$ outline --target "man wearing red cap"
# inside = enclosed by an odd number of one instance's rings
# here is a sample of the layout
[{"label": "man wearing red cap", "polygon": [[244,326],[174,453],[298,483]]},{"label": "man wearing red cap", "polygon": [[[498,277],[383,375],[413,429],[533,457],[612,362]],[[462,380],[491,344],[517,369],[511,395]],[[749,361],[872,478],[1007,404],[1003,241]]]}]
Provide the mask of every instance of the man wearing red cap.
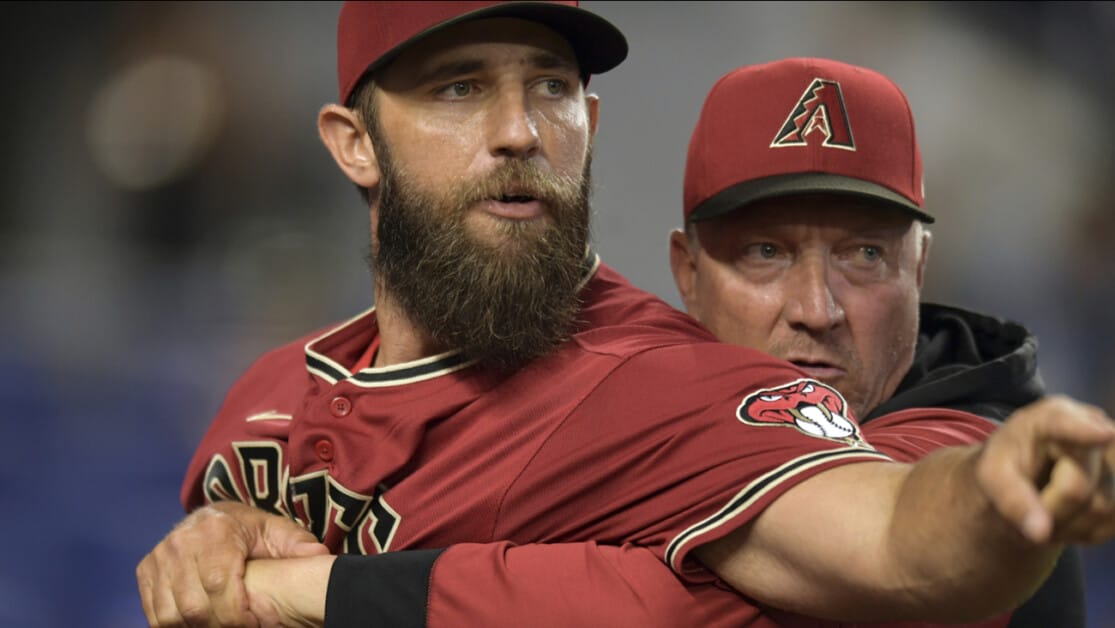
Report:
[{"label": "man wearing red cap", "polygon": [[[855,410],[870,442],[897,459],[915,460],[937,445],[956,444],[952,423],[929,417],[917,423],[894,423],[895,412],[916,406],[960,409],[1000,422],[1015,410],[1044,396],[1036,362],[1037,340],[1020,325],[942,305],[918,304],[931,236],[924,226],[935,221],[925,210],[921,160],[910,105],[898,86],[876,71],[827,59],[792,58],[739,68],[721,78],[708,95],[689,147],[684,192],[684,229],[671,233],[671,266],[685,307],[721,340],[755,348],[794,363],[815,378],[840,390]],[[1084,592],[1078,551],[1068,550],[1038,595],[1000,624],[1014,626],[1084,626]],[[924,441],[914,448],[905,447],[915,435]]]},{"label": "man wearing red cap", "polygon": [[[625,564],[625,550],[662,560],[690,587],[715,588],[720,580],[779,608],[830,617],[924,616],[935,620],[974,617],[1015,604],[1048,572],[1064,539],[1108,539],[1115,532],[1112,519],[1080,501],[1106,498],[1095,464],[1115,438],[1115,429],[1097,410],[1064,399],[1036,402],[1018,413],[982,447],[936,452],[917,465],[896,464],[864,439],[853,410],[838,392],[794,365],[715,339],[683,313],[634,288],[587,250],[589,157],[599,102],[584,92],[588,75],[613,68],[627,54],[622,35],[601,18],[562,3],[346,3],[339,22],[340,102],[319,115],[321,137],[342,171],[366,194],[370,207],[376,308],[264,355],[234,386],[191,462],[181,496],[188,510],[198,509],[136,568],[147,620],[155,625],[273,623],[281,620],[336,625],[416,621],[370,603],[368,591],[398,591],[393,602],[420,623],[454,613],[457,599],[441,594],[428,583],[457,577],[459,592],[475,576],[478,595],[526,562],[524,571],[552,577],[551,602],[566,609],[592,593],[593,582],[576,582],[584,564]],[[904,417],[953,415],[967,429],[987,431],[982,419],[954,411],[907,411]],[[540,609],[511,606],[494,610],[509,624]],[[524,543],[582,543],[541,548],[582,553],[534,554]],[[1054,483],[1041,488],[1041,473],[1053,467]],[[592,540],[617,546],[598,556]],[[636,586],[632,598],[655,610]],[[294,519],[309,532],[289,534]],[[757,610],[735,618],[762,621]],[[589,571],[596,578],[610,577],[608,569]]]}]

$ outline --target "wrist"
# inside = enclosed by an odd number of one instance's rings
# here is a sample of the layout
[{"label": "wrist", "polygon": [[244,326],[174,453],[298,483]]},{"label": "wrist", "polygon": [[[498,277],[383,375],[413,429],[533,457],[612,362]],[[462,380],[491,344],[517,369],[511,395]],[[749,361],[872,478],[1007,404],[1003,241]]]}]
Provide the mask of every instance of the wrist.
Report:
[{"label": "wrist", "polygon": [[275,618],[281,625],[308,626],[324,626],[326,592],[330,573],[335,556],[326,555],[300,558],[249,560],[246,565],[244,581],[254,613],[262,620],[266,617]]}]

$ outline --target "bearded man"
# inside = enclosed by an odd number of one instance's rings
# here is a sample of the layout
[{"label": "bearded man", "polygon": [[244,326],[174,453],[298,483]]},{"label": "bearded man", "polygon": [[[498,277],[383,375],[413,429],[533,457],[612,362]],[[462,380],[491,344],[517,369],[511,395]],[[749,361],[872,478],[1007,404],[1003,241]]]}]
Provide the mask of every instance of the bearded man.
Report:
[{"label": "bearded man", "polygon": [[[639,548],[676,585],[731,588],[778,608],[828,618],[962,620],[1018,604],[1048,574],[1066,538],[1108,539],[1115,534],[1111,513],[1085,507],[1106,494],[1100,465],[1078,466],[1076,458],[1115,457],[1115,426],[1097,410],[1066,399],[1049,399],[1023,408],[983,446],[940,449],[913,465],[896,463],[868,442],[841,393],[791,364],[749,348],[722,344],[691,318],[630,284],[587,249],[587,175],[600,100],[584,90],[589,76],[615,67],[626,55],[626,42],[612,24],[569,3],[374,2],[343,5],[338,32],[339,103],[321,109],[320,136],[342,172],[368,195],[376,297],[374,309],[269,352],[235,383],[187,469],[181,500],[191,515],[140,563],[136,576],[147,618],[154,625],[424,625],[429,615],[456,608],[453,600],[431,598],[430,582],[448,575],[463,586],[505,583],[513,551],[549,543],[525,562],[559,583],[550,598],[575,611],[582,600],[561,593],[590,564],[589,584],[615,573],[593,544]],[[736,624],[768,625],[759,608],[733,596]],[[800,418],[839,414],[839,429],[802,429]],[[988,430],[981,417],[945,410],[971,430]],[[278,546],[271,529],[306,528]],[[369,603],[368,591],[398,591],[381,606]],[[492,610],[513,625],[529,622],[500,605]],[[1043,473],[1055,467],[1056,482],[1042,487]],[[636,588],[627,601],[645,601],[648,591]],[[584,623],[616,625],[596,615]]]}]

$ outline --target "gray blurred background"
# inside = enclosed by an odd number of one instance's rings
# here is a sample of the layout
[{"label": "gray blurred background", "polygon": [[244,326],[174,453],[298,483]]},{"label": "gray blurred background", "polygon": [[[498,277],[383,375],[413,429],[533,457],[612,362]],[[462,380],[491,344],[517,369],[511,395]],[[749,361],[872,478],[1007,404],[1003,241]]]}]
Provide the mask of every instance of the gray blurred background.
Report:
[{"label": "gray blurred background", "polygon": [[[188,457],[233,380],[265,349],[369,306],[372,286],[364,264],[368,213],[318,141],[314,120],[320,105],[335,99],[334,40],[337,3],[6,3],[0,5],[0,330],[1,492],[5,548],[0,554],[0,626],[145,626],[135,590],[133,566],[182,517],[177,492]],[[1041,341],[1043,372],[1052,391],[1069,393],[1115,411],[1115,197],[1110,184],[1115,136],[1115,3],[691,3],[584,2],[626,31],[632,51],[625,65],[590,82],[603,101],[595,159],[595,244],[605,260],[643,287],[678,305],[667,262],[666,233],[680,223],[681,184],[687,142],[705,94],[718,77],[739,65],[801,55],[827,56],[877,69],[893,78],[911,99],[925,162],[928,208],[938,216],[925,297],[998,314],[1030,325]],[[1088,550],[1091,628],[1115,627],[1115,546]]]}]

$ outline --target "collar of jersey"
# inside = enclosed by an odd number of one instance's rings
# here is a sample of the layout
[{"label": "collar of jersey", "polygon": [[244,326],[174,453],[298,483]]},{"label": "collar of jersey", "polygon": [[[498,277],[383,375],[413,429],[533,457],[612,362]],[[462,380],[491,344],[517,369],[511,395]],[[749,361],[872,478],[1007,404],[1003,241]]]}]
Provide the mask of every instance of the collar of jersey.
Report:
[{"label": "collar of jersey", "polygon": [[[308,372],[333,384],[343,380],[364,387],[379,387],[403,385],[437,377],[448,374],[475,364],[477,360],[466,360],[460,352],[455,350],[409,362],[380,368],[366,368],[354,373],[347,368],[315,348],[322,342],[344,335],[349,336],[353,335],[362,336],[365,343],[370,343],[378,330],[375,320],[375,306],[317,336],[305,345],[306,361]],[[600,264],[600,258],[587,246],[582,268],[582,278],[577,291],[582,289],[594,275]]]}]

